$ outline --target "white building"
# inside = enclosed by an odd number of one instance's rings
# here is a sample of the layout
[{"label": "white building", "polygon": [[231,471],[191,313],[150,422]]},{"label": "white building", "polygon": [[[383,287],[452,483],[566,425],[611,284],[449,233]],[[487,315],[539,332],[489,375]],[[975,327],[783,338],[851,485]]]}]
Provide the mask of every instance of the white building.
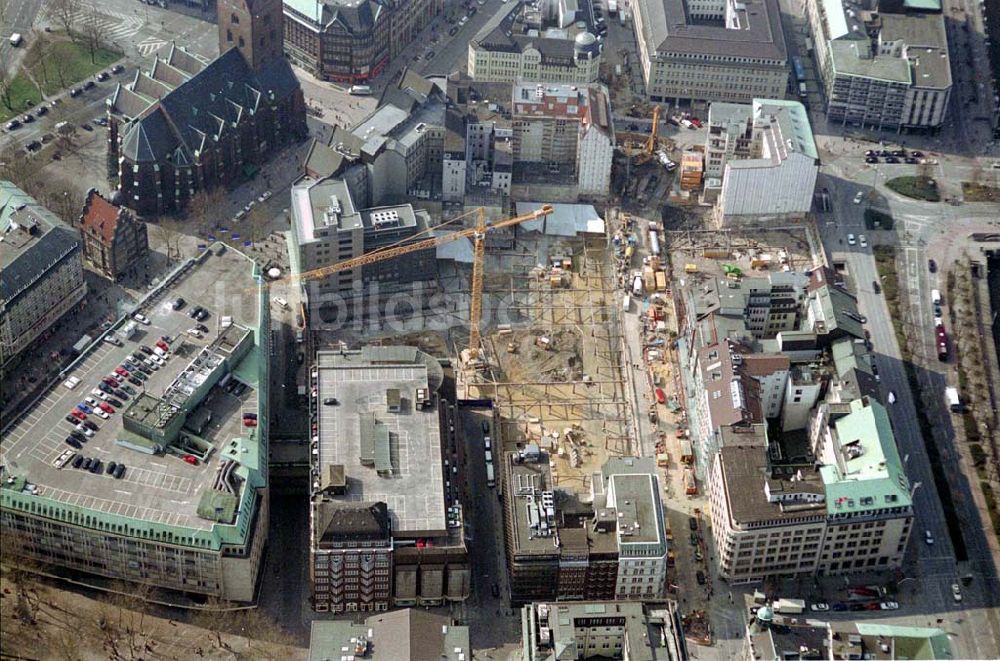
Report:
[{"label": "white building", "polygon": [[615,513],[615,528],[619,553],[616,589],[616,599],[659,600],[664,596],[667,567],[667,544],[659,481],[653,460],[646,458],[612,458],[602,466],[602,474],[594,476],[594,496],[595,516],[600,521],[608,511]]},{"label": "white building", "polygon": [[720,226],[801,220],[810,211],[818,170],[818,154],[806,110],[801,103],[776,99],[755,99],[752,105],[713,103],[709,116],[709,131],[706,140],[706,173],[708,177],[722,177],[713,185],[719,189],[713,192],[706,186],[707,195],[717,195],[716,215]]},{"label": "white building", "polygon": [[9,181],[0,181],[0,308],[0,364],[5,364],[29,347],[66,313],[84,298],[87,288],[83,275],[82,249],[79,236],[53,214]]},{"label": "white building", "polygon": [[610,102],[606,87],[599,85],[580,86],[574,85],[547,85],[540,83],[520,83],[513,87],[512,116],[513,139],[512,157],[515,164],[536,164],[541,167],[556,168],[562,171],[571,168],[575,174],[578,194],[588,196],[607,196],[610,189],[610,177],[615,141]]},{"label": "white building", "polygon": [[504,10],[492,17],[468,44],[468,76],[478,82],[502,82],[513,83],[525,80],[539,81],[547,83],[597,83],[601,61],[601,45],[593,34],[586,32],[572,32],[558,28],[545,30],[529,29],[520,19],[521,4],[510,2],[510,9]]},{"label": "white building", "polygon": [[633,14],[646,92],[651,101],[724,101],[748,103],[756,97],[780,98],[786,90],[789,76],[785,44],[777,0],[699,0],[694,4],[678,0],[638,0],[633,5]]},{"label": "white building", "polygon": [[[816,44],[815,56],[827,103],[827,117],[830,121],[867,127],[877,130],[937,129],[944,123],[952,85],[951,68],[943,14],[936,12],[923,14],[910,11],[904,14],[883,10],[873,13],[839,0],[807,0],[806,9],[811,31]],[[877,34],[874,44],[868,34]]]}]

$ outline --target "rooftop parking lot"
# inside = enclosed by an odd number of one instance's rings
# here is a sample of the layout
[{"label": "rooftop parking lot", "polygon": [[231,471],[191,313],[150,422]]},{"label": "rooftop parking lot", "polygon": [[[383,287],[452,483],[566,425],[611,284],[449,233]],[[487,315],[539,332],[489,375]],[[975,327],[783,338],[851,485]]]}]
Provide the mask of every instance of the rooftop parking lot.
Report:
[{"label": "rooftop parking lot", "polygon": [[[200,406],[212,415],[200,432],[189,430],[190,417],[181,436],[201,439],[202,450],[168,446],[161,455],[146,453],[141,448],[153,449],[153,442],[123,428],[123,415],[132,405],[155,403],[208,346],[255,329],[258,313],[250,261],[233,249],[220,255],[212,254],[182,274],[159,295],[151,296],[140,309],[143,321],[135,323],[136,331],[126,340],[118,324],[118,344],[100,341],[64,374],[63,381],[40,399],[4,434],[0,455],[9,475],[23,475],[34,492],[61,502],[123,516],[166,524],[208,528],[213,522],[196,516],[201,492],[212,487],[220,456],[232,439],[252,433],[244,424],[242,412],[258,412],[256,381],[256,351],[249,352],[226,382],[211,389]],[[86,421],[97,428],[86,433],[66,418],[90,397]],[[75,467],[69,452],[101,461],[101,469],[94,473]],[[160,366],[151,357],[158,342],[169,349]],[[110,462],[127,465],[120,480],[106,472]],[[129,414],[145,423],[152,414],[136,406]],[[95,401],[111,407],[106,419],[96,412]],[[207,312],[200,323],[189,314],[199,306]],[[236,327],[224,336],[223,317],[230,317]],[[128,358],[132,364],[114,381],[109,380]],[[72,448],[66,441],[75,430],[81,449]],[[198,369],[193,369],[183,385],[198,381]],[[196,336],[187,332],[199,323],[207,330]],[[118,439],[133,441],[133,447],[122,446]],[[186,303],[175,310],[178,297]]]}]

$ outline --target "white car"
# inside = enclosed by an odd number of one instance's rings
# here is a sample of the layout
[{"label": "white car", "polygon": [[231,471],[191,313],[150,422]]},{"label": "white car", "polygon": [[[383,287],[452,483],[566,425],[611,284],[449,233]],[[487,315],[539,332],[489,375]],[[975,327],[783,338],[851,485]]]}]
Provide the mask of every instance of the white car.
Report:
[{"label": "white car", "polygon": [[889,391],[888,395],[887,400],[890,405],[894,404],[896,401],[896,397],[894,391]]},{"label": "white car", "polygon": [[886,601],[880,603],[880,610],[897,610],[899,607],[899,603],[892,601]]},{"label": "white car", "polygon": [[864,248],[868,246],[868,242],[866,236],[864,235],[859,235],[858,239],[860,247]]},{"label": "white car", "polygon": [[94,408],[93,414],[106,420],[110,417],[108,413],[99,408]]},{"label": "white car", "polygon": [[94,432],[90,429],[82,424],[77,424],[75,429],[89,438],[94,436]]},{"label": "white car", "polygon": [[951,585],[951,589],[954,601],[957,603],[962,601],[962,596],[961,591],[959,585],[956,583]]},{"label": "white car", "polygon": [[98,398],[102,400],[106,400],[108,398],[106,393],[96,388],[91,391],[91,394]]},{"label": "white car", "polygon": [[264,191],[258,199],[258,202],[263,202],[270,198],[271,194],[272,195],[271,191],[267,190],[269,191]]},{"label": "white car", "polygon": [[830,607],[827,603],[821,602],[817,602],[819,603],[814,603],[810,605],[810,609],[814,612],[824,612],[828,611]]},{"label": "white car", "polygon": [[145,325],[150,325],[150,320],[146,316],[140,313],[136,313],[133,315],[133,319]]},{"label": "white car", "polygon": [[853,233],[849,233],[847,237],[848,245],[852,246],[856,245],[856,238],[854,234]]},{"label": "white car", "polygon": [[930,530],[925,530],[925,542],[929,545],[933,545],[934,543],[934,538]]},{"label": "white car", "polygon": [[864,192],[862,191],[858,191],[853,200],[853,203],[857,205],[857,204],[861,204],[864,198]]},{"label": "white car", "polygon": [[93,408],[98,408],[98,401],[93,397],[86,397],[85,400],[86,403]]}]

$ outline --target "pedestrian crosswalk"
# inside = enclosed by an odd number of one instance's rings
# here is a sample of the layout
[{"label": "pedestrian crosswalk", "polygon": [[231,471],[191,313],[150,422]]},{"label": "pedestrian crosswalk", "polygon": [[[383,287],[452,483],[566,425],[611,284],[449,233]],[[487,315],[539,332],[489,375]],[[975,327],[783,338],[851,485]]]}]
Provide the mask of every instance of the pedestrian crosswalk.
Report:
[{"label": "pedestrian crosswalk", "polygon": [[167,45],[166,41],[150,37],[137,44],[136,45],[136,49],[142,57],[149,57],[162,48]]},{"label": "pedestrian crosswalk", "polygon": [[[123,49],[126,41],[135,35],[144,26],[141,18],[110,9],[97,0],[92,0],[88,2],[82,2],[74,13],[73,23],[77,30],[84,26],[97,25],[100,30],[102,40],[109,45]],[[54,4],[49,3],[46,9],[48,20],[59,23],[55,13]]]}]

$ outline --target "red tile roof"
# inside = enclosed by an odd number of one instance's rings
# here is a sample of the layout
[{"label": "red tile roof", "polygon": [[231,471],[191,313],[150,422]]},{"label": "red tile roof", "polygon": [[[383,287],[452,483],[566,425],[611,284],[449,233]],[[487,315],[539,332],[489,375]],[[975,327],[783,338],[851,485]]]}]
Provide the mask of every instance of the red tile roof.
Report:
[{"label": "red tile roof", "polygon": [[121,209],[113,205],[98,193],[95,189],[91,189],[88,193],[85,203],[84,210],[81,216],[81,230],[86,233],[91,233],[96,230],[102,237],[103,242],[109,244],[113,241]]}]

